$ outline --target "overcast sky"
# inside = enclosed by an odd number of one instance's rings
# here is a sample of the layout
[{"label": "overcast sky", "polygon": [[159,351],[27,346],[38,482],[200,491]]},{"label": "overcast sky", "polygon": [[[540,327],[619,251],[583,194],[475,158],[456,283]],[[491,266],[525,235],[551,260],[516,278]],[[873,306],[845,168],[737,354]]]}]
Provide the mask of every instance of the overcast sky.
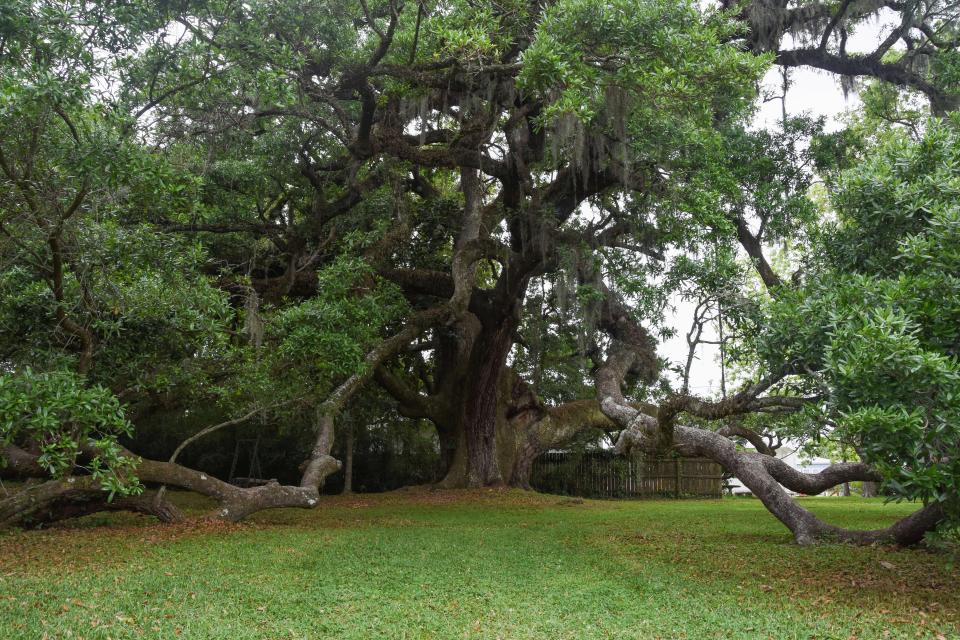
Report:
[{"label": "overcast sky", "polygon": [[[858,109],[861,103],[854,92],[845,95],[835,75],[803,68],[789,70],[790,89],[787,94],[786,107],[789,115],[807,114],[827,117],[827,130],[837,130],[841,125],[841,118],[846,111]],[[690,389],[693,394],[708,396],[719,393],[721,376],[717,347],[713,345],[704,345],[699,348],[690,376]],[[661,345],[659,354],[673,363],[683,365],[687,356],[686,334],[690,327],[693,313],[693,304],[676,299],[672,325],[678,334]],[[762,104],[754,120],[754,127],[775,127],[782,117],[782,102],[777,98]],[[850,51],[863,50],[880,41],[884,30],[880,24],[869,25],[850,40]],[[763,84],[763,90],[770,95],[781,95],[782,75],[779,67],[774,67],[768,72]],[[713,340],[716,335],[715,330],[704,331],[704,339]]]},{"label": "overcast sky", "polygon": [[[807,114],[827,117],[827,130],[836,130],[842,126],[842,117],[848,111],[859,109],[862,104],[853,91],[845,96],[836,75],[805,68],[789,69],[790,88],[787,94],[786,107],[789,115]],[[888,9],[882,9],[878,18],[861,25],[848,36],[846,50],[850,53],[872,52],[899,21],[896,13]],[[717,346],[705,345],[698,350],[690,378],[691,392],[700,395],[718,394],[720,389],[720,371]],[[677,335],[660,346],[659,354],[673,363],[681,364],[685,362],[687,354],[686,334],[692,321],[693,305],[677,299],[672,318]],[[783,106],[780,100],[771,100],[761,104],[754,120],[754,127],[774,127],[781,119]],[[770,95],[780,95],[782,91],[782,77],[780,68],[775,66],[765,76],[762,91]],[[704,331],[704,339],[715,339],[716,333]],[[786,36],[785,48],[792,48],[791,37]]]}]

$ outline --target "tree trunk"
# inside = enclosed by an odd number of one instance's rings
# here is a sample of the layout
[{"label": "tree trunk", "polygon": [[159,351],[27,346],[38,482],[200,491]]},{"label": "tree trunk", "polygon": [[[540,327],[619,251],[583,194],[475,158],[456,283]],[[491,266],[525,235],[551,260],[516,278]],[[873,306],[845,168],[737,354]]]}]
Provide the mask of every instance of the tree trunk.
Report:
[{"label": "tree trunk", "polygon": [[354,452],[354,426],[351,422],[347,429],[345,444],[344,482],[342,493],[349,494],[353,492],[352,485],[353,458]]},{"label": "tree trunk", "polygon": [[512,328],[502,327],[491,336],[482,335],[473,352],[478,355],[476,366],[472,367],[463,409],[462,419],[467,451],[467,486],[484,486],[501,484],[503,480],[498,462],[497,449],[497,423],[500,397],[499,384],[505,365],[506,356],[511,344],[507,330],[512,332]]},{"label": "tree trunk", "polygon": [[531,480],[533,465],[537,457],[545,451],[532,439],[523,442],[518,452],[515,464],[512,471],[510,479],[510,485],[516,487],[528,490],[532,490]]},{"label": "tree trunk", "polygon": [[461,434],[455,425],[445,424],[436,424],[440,453],[440,461],[444,476],[448,474],[453,467],[455,462],[457,452],[460,446],[460,438]]},{"label": "tree trunk", "polygon": [[456,422],[451,432],[456,435],[457,447],[446,475],[441,484],[446,487],[477,487],[503,485],[502,463],[507,462],[512,465],[513,445],[506,418],[507,371],[506,360],[513,343],[513,335],[517,325],[516,315],[512,314],[495,327],[484,326],[473,343],[461,390],[455,395],[460,409],[454,413]]},{"label": "tree trunk", "polygon": [[878,483],[871,481],[864,481],[862,484],[862,497],[866,498],[875,497],[878,495]]},{"label": "tree trunk", "polygon": [[496,401],[493,419],[493,438],[474,443],[474,451],[480,447],[484,447],[483,458],[490,461],[497,472],[495,479],[485,482],[478,481],[481,476],[470,457],[471,449],[469,445],[466,424],[462,419],[452,426],[441,430],[441,448],[447,447],[446,472],[439,485],[445,488],[460,488],[502,485],[513,466],[517,456],[516,444],[517,440],[512,426],[506,418],[506,402],[502,395],[502,388]]}]

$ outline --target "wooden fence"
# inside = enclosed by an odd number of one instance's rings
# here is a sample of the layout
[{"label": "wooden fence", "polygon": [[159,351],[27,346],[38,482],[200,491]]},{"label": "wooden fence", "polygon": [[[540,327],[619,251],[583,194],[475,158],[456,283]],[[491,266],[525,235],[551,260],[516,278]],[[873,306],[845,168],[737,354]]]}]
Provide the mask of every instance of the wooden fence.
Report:
[{"label": "wooden fence", "polygon": [[531,484],[536,490],[547,493],[602,498],[677,497],[691,496],[721,498],[724,485],[723,469],[715,462],[705,459],[682,458],[650,459],[639,457],[616,456],[606,450],[580,453],[549,452],[537,458],[532,469]]}]

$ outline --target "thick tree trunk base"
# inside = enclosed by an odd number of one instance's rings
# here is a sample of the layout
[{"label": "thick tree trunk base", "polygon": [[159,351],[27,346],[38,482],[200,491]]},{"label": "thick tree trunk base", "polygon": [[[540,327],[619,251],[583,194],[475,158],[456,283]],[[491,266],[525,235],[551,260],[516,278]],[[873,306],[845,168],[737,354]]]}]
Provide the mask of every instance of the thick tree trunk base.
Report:
[{"label": "thick tree trunk base", "polygon": [[507,433],[508,427],[502,427],[497,430],[496,440],[487,455],[497,463],[493,465],[485,465],[478,469],[471,464],[469,452],[466,442],[466,436],[461,429],[457,445],[446,473],[436,486],[443,489],[479,488],[492,487],[504,487],[508,485],[500,470],[505,469],[509,470],[513,468],[516,453],[512,434]]}]

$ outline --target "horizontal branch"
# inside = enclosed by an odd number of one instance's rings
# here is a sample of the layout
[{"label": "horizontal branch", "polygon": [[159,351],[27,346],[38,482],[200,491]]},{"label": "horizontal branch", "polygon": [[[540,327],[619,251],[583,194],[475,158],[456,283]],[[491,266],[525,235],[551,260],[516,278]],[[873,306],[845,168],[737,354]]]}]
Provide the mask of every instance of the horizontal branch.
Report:
[{"label": "horizontal branch", "polygon": [[775,64],[788,67],[809,66],[845,76],[868,76],[901,86],[912,87],[929,97],[936,110],[938,106],[949,105],[956,103],[956,98],[949,95],[926,80],[920,75],[898,64],[887,63],[870,56],[851,56],[835,54],[819,48],[813,49],[806,48],[777,51]]},{"label": "horizontal branch", "polygon": [[786,488],[796,492],[808,495],[816,495],[846,482],[861,481],[881,482],[883,478],[874,470],[864,463],[837,463],[829,466],[817,473],[805,473],[798,470],[779,458],[768,456],[762,456],[762,462],[770,475]]},{"label": "horizontal branch", "polygon": [[[739,450],[735,443],[719,433],[694,427],[676,426],[673,431],[673,448],[680,455],[692,457],[706,457],[716,462],[745,485],[793,534],[798,543],[805,544],[834,540],[866,544],[884,541],[907,545],[918,542],[926,532],[937,526],[945,516],[942,506],[936,504],[925,507],[887,528],[870,531],[849,530],[827,524],[793,500],[783,487],[805,493],[816,494],[843,482],[858,480],[877,481],[881,477],[864,464],[846,463],[834,465],[816,474],[805,474],[791,467],[783,461],[767,455]],[[617,453],[624,453],[636,448],[653,452],[659,444],[660,426],[648,416],[627,405],[618,404],[610,397],[601,403],[604,413],[624,428],[616,447]]]}]

